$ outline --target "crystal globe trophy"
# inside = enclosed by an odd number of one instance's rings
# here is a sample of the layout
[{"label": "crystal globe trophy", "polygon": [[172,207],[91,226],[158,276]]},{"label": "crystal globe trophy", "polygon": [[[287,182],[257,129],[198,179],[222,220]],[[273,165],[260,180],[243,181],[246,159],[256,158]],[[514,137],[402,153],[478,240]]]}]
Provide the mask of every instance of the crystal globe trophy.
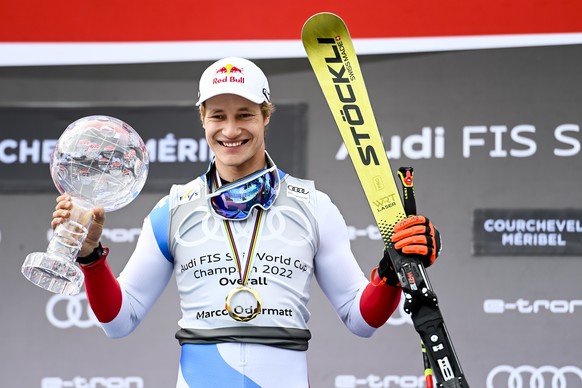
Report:
[{"label": "crystal globe trophy", "polygon": [[102,207],[107,212],[115,211],[127,205],[136,198],[144,186],[148,173],[149,161],[146,147],[142,139],[132,127],[120,120],[109,116],[89,116],[80,119],[69,125],[59,139],[52,154],[50,164],[50,173],[56,187],[61,194],[66,193],[71,194],[73,205],[70,218],[57,226],[45,252],[30,253],[26,258],[22,267],[22,274],[34,284],[51,292],[68,295],[74,295],[79,293],[84,282],[84,275],[75,262],[93,219],[93,208]]}]

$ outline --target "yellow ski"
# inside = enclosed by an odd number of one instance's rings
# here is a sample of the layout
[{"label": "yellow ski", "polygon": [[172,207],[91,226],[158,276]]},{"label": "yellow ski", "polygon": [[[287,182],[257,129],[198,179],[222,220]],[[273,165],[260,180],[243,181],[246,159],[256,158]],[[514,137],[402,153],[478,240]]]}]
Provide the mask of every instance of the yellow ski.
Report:
[{"label": "yellow ski", "polygon": [[[411,205],[414,201],[413,188],[403,181],[405,199],[403,203],[382,142],[350,35],[342,19],[332,13],[319,13],[308,19],[302,30],[302,40],[309,59],[351,158],[395,270],[399,278],[405,296],[405,311],[410,313],[416,330],[420,336],[429,361],[425,365],[426,370],[434,370],[438,388],[469,388],[466,381],[444,323],[437,300],[420,259],[399,254],[391,242],[394,225],[406,217],[406,210],[414,213]],[[427,386],[433,382],[430,373],[427,377]]]},{"label": "yellow ski", "polygon": [[336,15],[329,13],[319,13],[308,19],[302,30],[302,40],[310,62],[319,82],[355,168],[386,247],[392,245],[390,239],[395,224],[406,217],[405,211],[400,196],[380,135],[351,38],[343,21]]}]

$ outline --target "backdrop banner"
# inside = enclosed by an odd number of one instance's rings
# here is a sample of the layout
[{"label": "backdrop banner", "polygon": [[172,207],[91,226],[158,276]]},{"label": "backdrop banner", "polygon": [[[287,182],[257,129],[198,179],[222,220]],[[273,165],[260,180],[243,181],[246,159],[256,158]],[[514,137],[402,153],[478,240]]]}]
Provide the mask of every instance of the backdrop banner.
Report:
[{"label": "backdrop banner", "polygon": [[[426,270],[469,385],[474,388],[582,388],[582,281],[582,231],[582,129],[582,45],[521,48],[364,56],[360,62],[370,99],[392,168],[413,166],[418,213],[428,216],[441,233],[444,247],[436,263]],[[50,223],[57,193],[49,175],[48,162],[53,145],[68,124],[87,114],[111,115],[128,122],[146,140],[152,161],[146,189],[128,207],[108,213],[101,242],[111,250],[107,260],[115,276],[120,274],[134,250],[145,217],[168,192],[172,183],[185,183],[206,171],[210,157],[198,115],[193,105],[193,83],[208,63],[0,68],[0,210],[0,387],[28,388],[175,388],[181,349],[175,338],[182,312],[174,278],[132,335],[118,339],[107,339],[88,306],[84,293],[71,297],[48,293],[29,282],[19,272],[27,254],[46,250],[51,232]],[[351,250],[366,277],[382,258],[383,243],[358,178],[309,62],[305,59],[262,60],[258,63],[268,77],[276,110],[267,131],[268,151],[280,168],[301,178],[315,180],[315,187],[328,195],[342,213],[351,239]],[[309,384],[311,388],[425,388],[420,338],[401,304],[389,321],[370,338],[357,337],[348,330],[315,280],[309,291]],[[474,3],[459,3],[475,17],[493,23]],[[360,17],[389,19],[371,5]],[[503,2],[510,8],[528,9],[524,1]],[[213,17],[231,9],[220,6]],[[547,22],[561,20],[546,13]],[[396,2],[376,2],[380,8]],[[153,33],[157,26],[146,25]]]},{"label": "backdrop banner", "polygon": [[542,256],[549,255],[578,256],[582,255],[582,210],[578,209],[475,209],[474,214],[474,239],[473,244],[474,254],[478,256],[495,255],[527,255]]}]

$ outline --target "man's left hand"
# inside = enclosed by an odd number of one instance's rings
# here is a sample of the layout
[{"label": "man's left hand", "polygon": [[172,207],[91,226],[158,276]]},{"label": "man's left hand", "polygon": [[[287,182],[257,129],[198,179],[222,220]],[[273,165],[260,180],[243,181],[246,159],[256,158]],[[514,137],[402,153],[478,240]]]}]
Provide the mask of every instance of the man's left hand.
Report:
[{"label": "man's left hand", "polygon": [[415,215],[407,218],[397,223],[394,227],[394,233],[391,238],[395,248],[402,253],[414,255],[420,258],[424,266],[428,267],[434,263],[440,252],[442,247],[440,234],[429,219],[421,215]]}]

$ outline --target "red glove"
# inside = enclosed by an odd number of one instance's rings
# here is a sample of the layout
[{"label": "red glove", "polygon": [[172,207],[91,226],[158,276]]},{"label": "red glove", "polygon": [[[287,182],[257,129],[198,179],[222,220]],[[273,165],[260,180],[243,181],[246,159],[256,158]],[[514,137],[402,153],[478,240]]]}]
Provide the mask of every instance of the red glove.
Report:
[{"label": "red glove", "polygon": [[404,254],[408,254],[415,255],[420,258],[425,267],[432,265],[438,256],[441,250],[441,239],[440,234],[429,219],[421,215],[415,215],[407,218],[397,223],[394,227],[394,233],[391,238],[394,244],[394,248]]}]

